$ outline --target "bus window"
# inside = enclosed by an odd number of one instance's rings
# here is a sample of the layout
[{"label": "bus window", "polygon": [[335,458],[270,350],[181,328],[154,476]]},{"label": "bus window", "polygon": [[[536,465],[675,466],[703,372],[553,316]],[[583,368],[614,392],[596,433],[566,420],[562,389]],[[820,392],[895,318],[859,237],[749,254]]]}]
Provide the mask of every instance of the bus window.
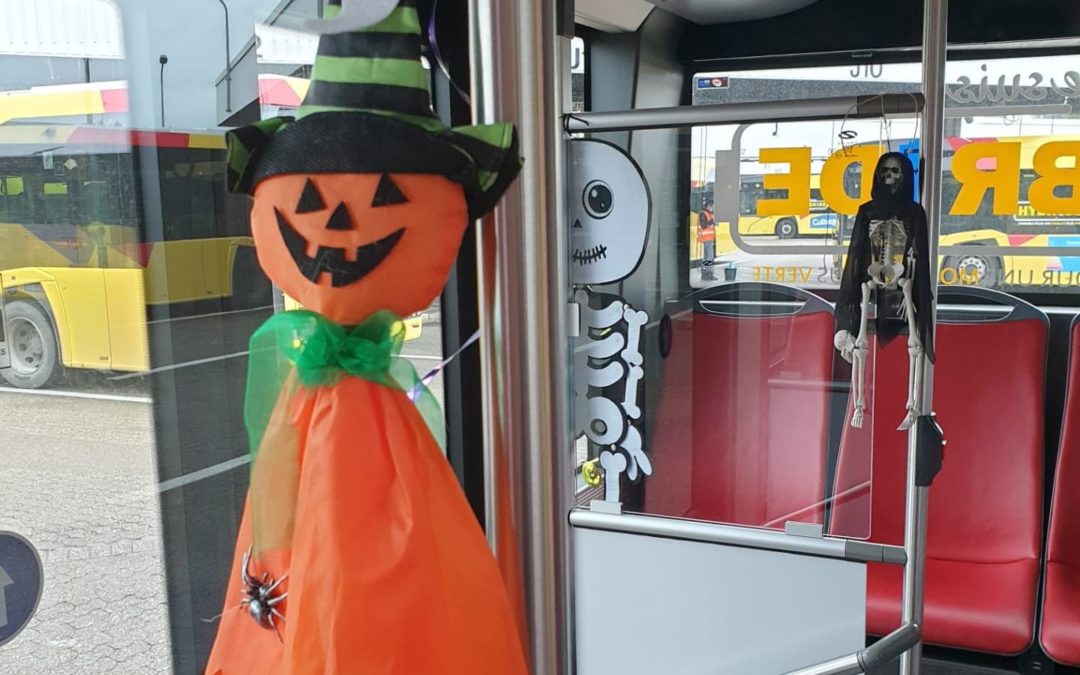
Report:
[{"label": "bus window", "polygon": [[740,205],[739,210],[740,215],[754,215],[757,211],[757,201],[760,193],[755,187],[744,184],[739,194],[739,201]]},{"label": "bus window", "polygon": [[22,176],[0,176],[0,221],[7,222],[26,222],[29,217],[29,195],[25,190]]},{"label": "bus window", "polygon": [[238,201],[242,199],[225,191],[225,175],[226,165],[223,151],[184,150],[160,149],[159,154],[159,178],[161,189],[165,240],[201,239],[222,236],[228,231],[239,237],[248,234],[246,216],[241,223],[230,228],[225,213],[226,201]]},{"label": "bus window", "polygon": [[[1080,213],[1044,213],[1028,199],[1029,186],[1036,178],[1034,156],[1049,144],[1080,140],[1080,123],[1071,112],[1071,102],[1076,95],[1073,55],[1018,57],[1007,55],[1001,58],[950,61],[947,65],[943,191],[941,223],[941,283],[963,283],[1015,291],[1068,291],[1080,284],[1076,235],[1080,232]],[[700,173],[713,170],[718,152],[727,159],[729,177],[762,171],[755,159],[763,148],[810,148],[811,160],[798,179],[810,181],[810,204],[799,204],[800,214],[760,213],[762,195],[738,196],[738,224],[733,232],[731,265],[736,268],[768,269],[772,278],[804,278],[806,270],[791,246],[810,247],[832,241],[833,252],[819,246],[813,255],[841,256],[852,209],[832,203],[838,194],[865,198],[859,169],[849,166],[839,172],[843,185],[815,186],[815,181],[838,179],[822,169],[840,153],[875,147],[904,151],[917,158],[919,132],[916,118],[895,116],[882,120],[839,119],[827,122],[749,125],[744,132],[724,131],[718,127],[693,130],[691,166]],[[870,68],[808,67],[697,74],[693,92],[694,104],[727,103],[814,98],[826,89],[834,95],[867,95],[917,91],[921,74],[918,63],[889,63]],[[954,163],[972,158],[983,179],[1000,169],[1014,172],[1007,179],[1020,187],[1016,204],[995,205],[995,188],[985,189],[977,203],[964,201],[963,213],[953,210],[958,198],[971,199],[951,169]],[[1019,170],[995,162],[995,144],[1009,143],[1019,155]],[[1062,178],[1045,193],[1061,200],[1072,197],[1075,179]],[[1016,73],[1036,73],[1040,83],[1026,88],[1012,85]],[[719,141],[724,134],[739,140],[737,149]],[[766,166],[767,172],[789,172],[789,166]],[[770,249],[783,245],[785,253],[770,258]],[[1064,157],[1057,166],[1070,168],[1076,160]],[[691,276],[698,264],[691,246]],[[737,278],[753,278],[753,272],[736,273]],[[717,212],[724,208],[718,192]]]}]

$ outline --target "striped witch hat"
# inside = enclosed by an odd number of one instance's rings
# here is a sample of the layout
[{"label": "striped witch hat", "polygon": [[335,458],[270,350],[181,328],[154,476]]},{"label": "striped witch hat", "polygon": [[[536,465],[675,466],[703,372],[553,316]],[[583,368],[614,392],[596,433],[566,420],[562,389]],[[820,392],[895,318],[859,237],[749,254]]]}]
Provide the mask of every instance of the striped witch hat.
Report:
[{"label": "striped witch hat", "polygon": [[[413,0],[402,0],[383,21],[359,31],[321,35],[310,88],[294,119],[274,118],[228,132],[229,158],[229,189],[250,194],[261,180],[277,175],[321,173],[426,173],[443,175],[463,185],[473,218],[488,212],[516,176],[520,167],[516,131],[510,123],[447,128],[432,110],[428,71],[422,66],[420,20]],[[341,10],[341,0],[330,0],[325,17],[332,20]]]}]

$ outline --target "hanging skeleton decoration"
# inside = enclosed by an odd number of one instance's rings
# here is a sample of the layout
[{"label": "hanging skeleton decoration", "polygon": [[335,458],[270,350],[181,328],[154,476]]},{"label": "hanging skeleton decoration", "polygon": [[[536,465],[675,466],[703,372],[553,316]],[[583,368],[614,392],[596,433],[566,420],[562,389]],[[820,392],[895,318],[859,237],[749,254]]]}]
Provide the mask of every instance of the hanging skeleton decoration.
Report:
[{"label": "hanging skeleton decoration", "polygon": [[647,184],[638,165],[618,147],[598,140],[577,140],[570,142],[571,180],[571,275],[578,326],[574,365],[576,436],[587,436],[591,448],[597,448],[605,479],[605,502],[619,502],[622,474],[635,481],[652,472],[651,462],[643,447],[641,428],[643,413],[638,396],[644,372],[641,344],[649,314],[636,309],[618,295],[595,292],[592,286],[615,283],[629,277],[638,267],[647,244],[651,205]]},{"label": "hanging skeleton decoration", "polygon": [[935,360],[931,311],[932,296],[926,211],[914,200],[914,169],[908,157],[900,153],[887,153],[881,157],[875,169],[871,200],[861,206],[855,220],[836,307],[836,332],[833,343],[844,359],[852,364],[852,427],[861,428],[864,421],[866,360],[869,352],[868,323],[870,303],[874,300],[877,309],[875,330],[880,344],[884,345],[904,329],[908,328],[909,388],[905,416],[897,429],[906,430],[913,425],[918,414],[922,385],[919,360],[925,354],[932,364]]}]

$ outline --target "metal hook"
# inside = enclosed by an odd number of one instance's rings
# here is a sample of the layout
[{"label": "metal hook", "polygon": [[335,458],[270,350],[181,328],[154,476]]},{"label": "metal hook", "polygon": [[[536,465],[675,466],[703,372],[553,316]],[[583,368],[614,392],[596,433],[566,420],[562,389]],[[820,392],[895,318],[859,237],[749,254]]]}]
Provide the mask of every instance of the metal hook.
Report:
[{"label": "metal hook", "polygon": [[342,10],[334,19],[328,20],[317,19],[304,21],[304,30],[320,35],[358,31],[378,23],[388,17],[399,4],[399,0],[341,0]]},{"label": "metal hook", "polygon": [[586,119],[579,116],[573,113],[565,113],[562,117],[564,133],[568,135],[575,133],[570,127],[571,120],[590,126],[590,122]]}]

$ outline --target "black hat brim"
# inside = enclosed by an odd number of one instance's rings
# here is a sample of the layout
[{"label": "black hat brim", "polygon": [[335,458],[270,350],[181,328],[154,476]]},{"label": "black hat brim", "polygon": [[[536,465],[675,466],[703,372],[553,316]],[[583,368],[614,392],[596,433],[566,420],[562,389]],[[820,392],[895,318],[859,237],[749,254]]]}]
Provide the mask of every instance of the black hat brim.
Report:
[{"label": "black hat brim", "polygon": [[310,115],[289,124],[272,136],[253,158],[252,187],[263,180],[277,175],[335,173],[421,173],[442,175],[470,189],[477,181],[475,162],[444,133],[428,131],[417,125],[387,116],[369,112],[325,112]]}]

